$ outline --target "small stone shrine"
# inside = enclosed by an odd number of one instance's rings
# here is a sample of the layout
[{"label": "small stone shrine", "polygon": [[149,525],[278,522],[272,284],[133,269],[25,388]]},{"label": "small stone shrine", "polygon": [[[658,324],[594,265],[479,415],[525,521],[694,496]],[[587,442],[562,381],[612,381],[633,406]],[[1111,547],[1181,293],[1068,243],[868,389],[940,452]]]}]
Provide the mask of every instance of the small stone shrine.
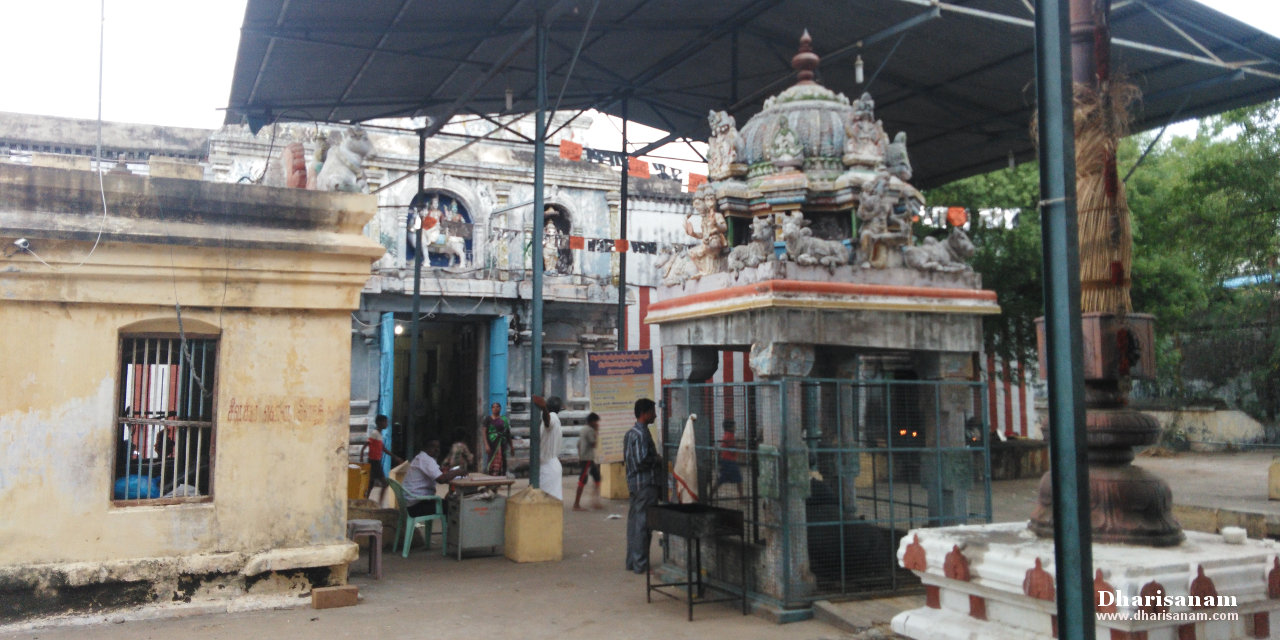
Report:
[{"label": "small stone shrine", "polygon": [[[980,493],[987,478],[969,462],[982,443],[964,430],[975,417],[976,356],[982,348],[981,316],[1000,312],[993,292],[981,288],[981,278],[966,263],[974,248],[963,231],[953,227],[943,239],[915,243],[911,225],[926,203],[912,184],[905,133],[891,139],[875,116],[873,97],[864,93],[856,102],[813,81],[819,61],[806,31],[793,62],[799,82],[764,102],[763,110],[738,129],[733,116],[720,110],[710,113],[709,181],[698,189],[685,229],[696,245],[665,257],[663,285],[646,321],[662,326],[663,375],[675,385],[706,382],[718,368],[722,352],[746,352],[755,381],[849,383],[888,375],[932,385],[910,436],[935,453],[924,466],[941,465],[943,447],[955,447],[964,462],[956,473]],[[761,532],[747,551],[751,588],[763,601],[785,609],[802,608],[831,591],[815,573],[814,532],[806,523],[815,519],[810,484],[821,482],[845,496],[835,520],[849,532],[873,526],[867,502],[855,506],[854,494],[885,478],[870,469],[874,457],[862,437],[872,429],[857,423],[857,444],[831,423],[817,429],[789,412],[762,400],[746,409],[750,455],[759,453],[758,494],[747,498]],[[984,510],[963,491],[950,490],[935,467],[905,480],[915,486],[915,503],[928,502],[928,521],[964,523]],[[834,394],[822,392],[806,397],[804,411],[814,415],[845,416]],[[892,548],[910,526],[901,521],[879,528],[885,571],[892,569]],[[663,419],[678,425],[699,409],[669,402]],[[812,448],[845,447],[836,468],[819,461]],[[894,371],[864,366],[868,359],[892,359]],[[703,542],[705,558],[738,557],[732,548],[720,554]],[[698,434],[698,447],[711,447],[715,426]],[[834,593],[853,593],[854,587],[837,587]],[[873,437],[888,438],[887,424]],[[699,466],[699,479],[714,472]]]}]

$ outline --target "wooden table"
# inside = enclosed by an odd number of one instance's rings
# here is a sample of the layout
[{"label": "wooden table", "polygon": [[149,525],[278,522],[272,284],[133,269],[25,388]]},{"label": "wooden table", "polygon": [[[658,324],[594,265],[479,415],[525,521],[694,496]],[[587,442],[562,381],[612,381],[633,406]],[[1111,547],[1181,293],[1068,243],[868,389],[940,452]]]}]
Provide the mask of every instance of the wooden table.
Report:
[{"label": "wooden table", "polygon": [[450,487],[461,489],[483,488],[504,486],[508,488],[508,496],[510,487],[516,480],[501,476],[495,476],[477,473],[471,473],[462,477],[456,478],[449,482]]}]

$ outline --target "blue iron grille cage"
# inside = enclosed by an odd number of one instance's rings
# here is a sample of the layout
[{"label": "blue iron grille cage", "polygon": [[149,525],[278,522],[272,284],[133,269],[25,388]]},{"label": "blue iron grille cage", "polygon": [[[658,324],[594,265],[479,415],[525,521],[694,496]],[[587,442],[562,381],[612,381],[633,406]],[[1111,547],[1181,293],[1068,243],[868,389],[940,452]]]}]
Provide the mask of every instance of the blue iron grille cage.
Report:
[{"label": "blue iron grille cage", "polygon": [[[890,593],[919,586],[913,575],[897,566],[896,553],[901,538],[912,528],[991,522],[989,433],[982,382],[957,381],[805,379],[719,384],[669,383],[662,389],[661,442],[667,462],[674,464],[686,422],[692,413],[697,467],[696,479],[685,479],[702,502],[743,511],[746,529],[748,587],[757,599],[788,606],[802,606],[815,599]],[[703,542],[703,565],[709,579],[737,583],[737,539]],[[664,539],[664,563],[680,564],[685,556],[682,539]],[[726,438],[726,422],[732,424],[733,436]]]}]

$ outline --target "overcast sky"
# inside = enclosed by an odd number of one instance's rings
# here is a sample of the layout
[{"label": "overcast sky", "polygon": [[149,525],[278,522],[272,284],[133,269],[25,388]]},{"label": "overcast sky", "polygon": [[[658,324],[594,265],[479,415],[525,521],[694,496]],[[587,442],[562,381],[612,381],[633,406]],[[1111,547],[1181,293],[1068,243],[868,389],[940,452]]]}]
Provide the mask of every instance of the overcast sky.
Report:
[{"label": "overcast sky", "polygon": [[[0,111],[93,119],[98,116],[99,26],[104,23],[102,118],[112,121],[209,128],[220,127],[228,98],[245,0],[105,0],[105,21],[100,21],[101,0],[0,0],[0,25],[4,25],[5,62],[0,68]],[[1202,2],[1272,34],[1280,35],[1280,3],[1275,0],[1201,0]]]}]

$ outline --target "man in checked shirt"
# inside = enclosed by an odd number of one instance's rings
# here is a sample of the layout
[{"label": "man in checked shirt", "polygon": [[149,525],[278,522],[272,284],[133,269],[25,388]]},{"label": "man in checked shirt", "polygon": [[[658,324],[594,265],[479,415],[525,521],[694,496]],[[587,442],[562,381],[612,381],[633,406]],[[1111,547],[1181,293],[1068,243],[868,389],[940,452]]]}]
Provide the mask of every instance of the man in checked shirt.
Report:
[{"label": "man in checked shirt", "polygon": [[647,507],[658,504],[665,482],[665,468],[648,428],[656,419],[656,406],[653,400],[641,397],[634,405],[636,423],[624,436],[624,457],[630,500],[627,528],[626,569],[641,575],[648,570],[651,534],[647,526]]}]

